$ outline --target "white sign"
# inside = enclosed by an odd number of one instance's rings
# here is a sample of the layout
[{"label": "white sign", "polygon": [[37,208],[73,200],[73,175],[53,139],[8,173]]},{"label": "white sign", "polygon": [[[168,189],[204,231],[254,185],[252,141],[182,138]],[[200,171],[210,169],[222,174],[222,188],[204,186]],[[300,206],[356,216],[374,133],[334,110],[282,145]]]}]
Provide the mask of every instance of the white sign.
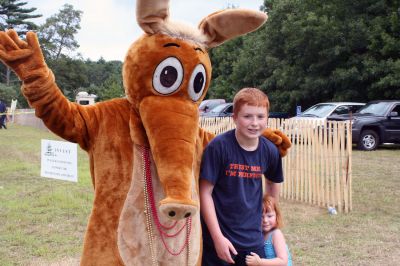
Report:
[{"label": "white sign", "polygon": [[41,176],[51,178],[69,181],[76,182],[78,181],[77,170],[77,144],[68,142],[42,139],[41,142]]},{"label": "white sign", "polygon": [[14,123],[14,117],[17,104],[17,100],[12,100],[10,109],[11,111],[11,122]]},{"label": "white sign", "polygon": [[17,100],[13,100],[12,99],[10,108],[12,112],[14,112],[16,108],[17,104]]}]

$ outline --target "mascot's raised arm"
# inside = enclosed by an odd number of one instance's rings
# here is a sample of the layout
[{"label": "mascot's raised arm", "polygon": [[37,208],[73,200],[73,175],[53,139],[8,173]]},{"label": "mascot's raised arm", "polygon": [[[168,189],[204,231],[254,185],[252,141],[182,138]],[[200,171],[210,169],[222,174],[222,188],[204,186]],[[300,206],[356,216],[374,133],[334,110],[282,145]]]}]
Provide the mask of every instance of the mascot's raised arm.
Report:
[{"label": "mascot's raised arm", "polygon": [[[211,78],[211,65],[207,50],[227,40],[255,30],[267,20],[266,14],[258,11],[231,9],[213,13],[200,22],[198,29],[170,21],[167,0],[137,0],[137,22],[144,31],[144,35],[132,44],[127,53],[123,67],[123,76],[126,98],[101,102],[91,106],[81,106],[66,99],[56,84],[54,75],[45,62],[35,33],[27,32],[26,41],[21,40],[13,30],[0,33],[0,59],[14,71],[22,81],[22,91],[37,115],[52,132],[69,141],[77,143],[89,154],[91,173],[95,196],[84,242],[81,265],[199,265],[201,260],[201,229],[199,213],[198,179],[201,156],[205,146],[214,136],[198,127],[198,106],[206,94]],[[265,134],[278,146],[283,155],[291,143],[283,136],[267,130]]]}]

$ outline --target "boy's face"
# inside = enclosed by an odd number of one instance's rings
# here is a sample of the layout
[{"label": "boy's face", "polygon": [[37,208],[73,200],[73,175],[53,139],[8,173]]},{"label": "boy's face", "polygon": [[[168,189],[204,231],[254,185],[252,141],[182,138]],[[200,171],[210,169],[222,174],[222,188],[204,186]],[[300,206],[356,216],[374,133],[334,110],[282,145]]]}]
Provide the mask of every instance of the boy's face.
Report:
[{"label": "boy's face", "polygon": [[268,118],[267,111],[266,107],[252,106],[245,104],[241,108],[236,115],[232,116],[236,125],[236,133],[242,138],[249,140],[257,139],[263,132],[267,125]]}]

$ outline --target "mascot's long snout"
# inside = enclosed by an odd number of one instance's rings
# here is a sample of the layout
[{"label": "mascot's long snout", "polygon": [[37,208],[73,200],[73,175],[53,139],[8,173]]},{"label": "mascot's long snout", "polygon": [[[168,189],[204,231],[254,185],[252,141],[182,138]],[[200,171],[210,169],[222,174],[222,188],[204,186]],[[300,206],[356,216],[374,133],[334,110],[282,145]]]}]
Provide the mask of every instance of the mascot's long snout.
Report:
[{"label": "mascot's long snout", "polygon": [[193,168],[196,137],[198,133],[198,107],[191,101],[173,97],[149,96],[142,100],[139,107],[140,115],[149,140],[151,150],[157,167],[157,171],[165,193],[165,197],[160,203],[160,209],[162,213],[172,219],[177,220],[193,216],[198,210],[198,203],[192,200],[192,185],[194,185],[194,177]]}]

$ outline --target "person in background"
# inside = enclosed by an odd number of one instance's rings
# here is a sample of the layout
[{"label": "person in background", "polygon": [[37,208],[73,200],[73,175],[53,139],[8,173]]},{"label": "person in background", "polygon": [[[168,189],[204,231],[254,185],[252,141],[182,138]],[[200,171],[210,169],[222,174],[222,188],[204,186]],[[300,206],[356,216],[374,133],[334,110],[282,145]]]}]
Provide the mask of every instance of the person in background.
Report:
[{"label": "person in background", "polygon": [[7,115],[6,111],[7,111],[6,105],[0,98],[0,129],[5,128],[3,129],[7,129],[6,125]]},{"label": "person in background", "polygon": [[203,155],[200,173],[200,195],[203,236],[203,252],[202,265],[212,266],[217,265],[245,265],[245,257],[253,251],[258,254],[261,258],[265,257],[263,236],[261,228],[263,191],[262,186],[262,176],[266,176],[266,192],[277,200],[279,196],[279,183],[283,182],[282,160],[277,147],[267,139],[261,136],[267,125],[269,108],[269,99],[261,90],[254,88],[244,88],[235,95],[233,102],[233,118],[236,128],[215,137],[206,148]]},{"label": "person in background", "polygon": [[260,258],[257,254],[252,252],[246,256],[246,261],[247,265],[252,266],[292,266],[292,259],[284,237],[282,231],[280,230],[283,226],[282,218],[280,210],[278,204],[271,196],[265,195],[263,201],[263,210],[262,229],[264,236],[265,244],[264,242],[264,247],[266,258]]}]

